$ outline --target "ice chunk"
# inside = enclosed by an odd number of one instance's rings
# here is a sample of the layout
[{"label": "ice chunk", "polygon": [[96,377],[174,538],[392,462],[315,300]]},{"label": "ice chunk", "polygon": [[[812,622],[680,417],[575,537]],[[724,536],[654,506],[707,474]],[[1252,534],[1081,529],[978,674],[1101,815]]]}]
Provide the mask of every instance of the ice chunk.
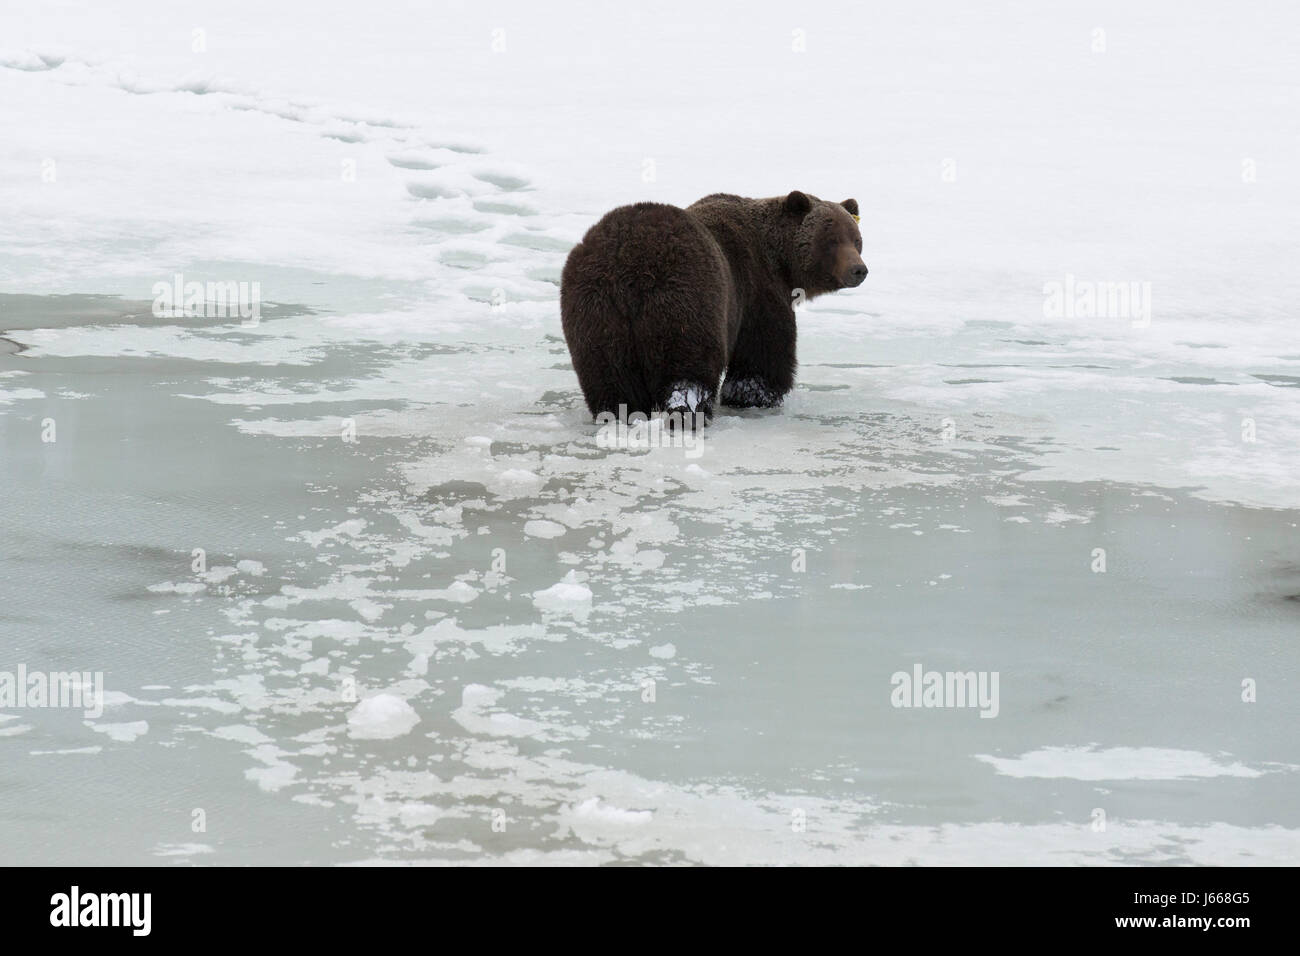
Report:
[{"label": "ice chunk", "polygon": [[414,709],[402,698],[392,694],[381,693],[361,701],[349,715],[347,720],[349,736],[355,739],[390,739],[408,734],[420,721]]}]

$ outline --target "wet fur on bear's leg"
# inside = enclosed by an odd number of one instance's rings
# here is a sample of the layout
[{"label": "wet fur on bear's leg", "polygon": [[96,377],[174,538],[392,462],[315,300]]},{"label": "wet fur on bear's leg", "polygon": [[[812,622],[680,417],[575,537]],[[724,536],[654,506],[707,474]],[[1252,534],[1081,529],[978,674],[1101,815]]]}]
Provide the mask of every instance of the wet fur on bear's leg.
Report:
[{"label": "wet fur on bear's leg", "polygon": [[720,400],[724,406],[739,408],[775,408],[783,405],[784,395],[776,391],[762,379],[757,377],[736,378],[729,375],[722,386]]},{"label": "wet fur on bear's leg", "polygon": [[775,297],[763,303],[764,308],[750,308],[740,329],[731,355],[721,393],[721,404],[731,407],[752,407],[775,408],[781,405],[786,394],[793,389],[797,367],[796,348],[796,319],[792,305],[781,299]]},{"label": "wet fur on bear's leg", "polygon": [[707,424],[711,420],[713,411],[713,389],[695,382],[685,381],[677,381],[670,386],[662,404],[669,430],[674,430],[680,424],[688,431]]}]

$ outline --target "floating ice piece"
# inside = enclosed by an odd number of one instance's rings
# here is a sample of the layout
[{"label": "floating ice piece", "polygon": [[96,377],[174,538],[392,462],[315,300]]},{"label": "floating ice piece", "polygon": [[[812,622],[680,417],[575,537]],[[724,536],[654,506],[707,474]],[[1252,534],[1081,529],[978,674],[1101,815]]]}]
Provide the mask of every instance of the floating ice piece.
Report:
[{"label": "floating ice piece", "polygon": [[653,812],[649,810],[628,810],[602,803],[599,797],[593,797],[576,806],[572,813],[577,817],[596,822],[638,825],[649,823],[653,817]]},{"label": "floating ice piece", "polygon": [[197,843],[165,844],[157,845],[153,852],[155,856],[166,857],[182,857],[215,852],[211,845]]},{"label": "floating ice piece", "polygon": [[[540,722],[501,711],[489,712],[495,706],[502,692],[498,690],[481,684],[469,684],[462,689],[462,705],[452,712],[452,716],[463,728],[471,733],[500,737],[530,737],[541,740],[549,739],[554,736],[555,728]],[[577,728],[570,728],[570,735]]]},{"label": "floating ice piece", "polygon": [[120,742],[132,742],[147,732],[149,726],[146,720],[121,723],[96,723],[89,721],[84,721],[85,725],[97,732],[107,734],[112,740]]},{"label": "floating ice piece", "polygon": [[411,706],[403,699],[393,694],[382,693],[362,700],[350,713],[347,720],[349,736],[355,739],[390,739],[408,734],[419,722],[419,717]]},{"label": "floating ice piece", "polygon": [[548,588],[534,592],[533,603],[544,612],[564,613],[571,614],[583,621],[590,613],[593,594],[588,587],[578,582],[576,572],[571,570],[566,575],[564,579]]},{"label": "floating ice piece", "polygon": [[218,738],[253,745],[267,744],[271,742],[271,738],[250,725],[227,725],[216,729],[211,733]]},{"label": "floating ice piece", "polygon": [[318,548],[327,541],[340,540],[346,537],[357,537],[367,525],[366,519],[357,518],[344,521],[331,528],[315,532],[307,531],[301,532],[299,536],[314,548]]},{"label": "floating ice piece", "polygon": [[1091,747],[1046,747],[1016,757],[1002,758],[989,755],[975,755],[977,759],[992,765],[1000,775],[1025,778],[1060,778],[1091,781],[1110,780],[1171,780],[1228,776],[1258,778],[1263,772],[1238,763],[1221,763],[1209,755],[1195,751],[1150,747],[1117,747],[1102,749]]},{"label": "floating ice piece", "polygon": [[545,479],[526,469],[507,469],[497,475],[491,485],[490,490],[499,497],[510,497],[536,493],[545,485]]},{"label": "floating ice piece", "polygon": [[479,596],[480,592],[467,582],[460,580],[455,580],[445,589],[431,592],[430,596],[439,599],[460,603],[467,603],[473,601]]},{"label": "floating ice piece", "polygon": [[195,594],[206,590],[206,584],[199,582],[187,582],[175,583],[167,581],[162,583],[148,586],[149,592],[160,593]]},{"label": "floating ice piece", "polygon": [[492,625],[482,628],[462,628],[453,617],[444,617],[435,624],[409,636],[405,644],[412,654],[424,654],[433,657],[445,648],[455,650],[459,653],[475,643],[491,654],[514,653],[527,641],[538,640],[562,641],[564,637],[550,634],[544,626],[536,623],[515,625],[509,624]]},{"label": "floating ice piece", "polygon": [[562,536],[566,530],[564,526],[556,522],[541,519],[527,521],[524,527],[524,535],[548,539]]}]

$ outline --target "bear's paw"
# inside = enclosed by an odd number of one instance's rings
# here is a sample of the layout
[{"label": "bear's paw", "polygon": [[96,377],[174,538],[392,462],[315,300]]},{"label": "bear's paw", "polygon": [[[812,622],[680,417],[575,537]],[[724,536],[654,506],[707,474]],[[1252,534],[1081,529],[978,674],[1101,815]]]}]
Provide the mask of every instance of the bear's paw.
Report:
[{"label": "bear's paw", "polygon": [[722,404],[731,407],[757,407],[768,408],[779,407],[783,402],[783,396],[759,378],[743,378],[733,379],[729,378],[724,381],[721,393]]}]

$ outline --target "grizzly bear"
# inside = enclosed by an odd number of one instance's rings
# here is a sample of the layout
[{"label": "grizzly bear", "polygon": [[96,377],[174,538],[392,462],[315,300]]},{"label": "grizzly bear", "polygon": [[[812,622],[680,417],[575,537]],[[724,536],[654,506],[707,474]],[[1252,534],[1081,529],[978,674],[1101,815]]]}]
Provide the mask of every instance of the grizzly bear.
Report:
[{"label": "grizzly bear", "polygon": [[734,407],[777,407],[793,387],[796,368],[795,300],[860,285],[866,275],[856,199],[835,204],[796,190],[785,196],[757,200],[728,194],[712,194],[685,208],[647,201],[614,209],[599,220],[570,252],[562,273],[560,294],[563,331],[585,400],[593,416],[665,413],[691,427],[710,418],[721,379],[721,404]]}]

